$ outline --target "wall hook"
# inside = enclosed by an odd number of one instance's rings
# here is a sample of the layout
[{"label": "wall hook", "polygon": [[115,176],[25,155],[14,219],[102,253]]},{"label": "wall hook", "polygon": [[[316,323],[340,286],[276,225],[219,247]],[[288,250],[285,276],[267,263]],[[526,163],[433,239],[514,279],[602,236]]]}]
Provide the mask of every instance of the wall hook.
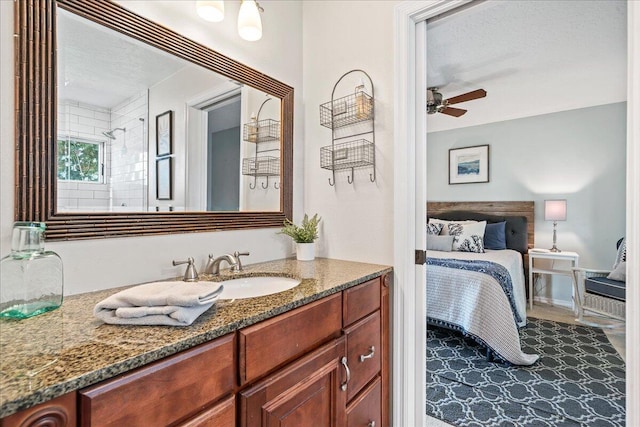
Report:
[{"label": "wall hook", "polygon": [[264,181],[261,185],[263,189],[268,189],[269,185],[268,183],[268,179],[267,177],[266,186]]},{"label": "wall hook", "polygon": [[280,189],[280,186],[278,182],[274,182],[274,188],[276,189]]},{"label": "wall hook", "polygon": [[335,180],[334,180],[333,184],[331,178],[328,178],[329,185],[331,186],[335,186]]},{"label": "wall hook", "polygon": [[354,168],[352,168],[351,171],[351,175],[346,177],[349,184],[353,184],[354,180]]},{"label": "wall hook", "polygon": [[249,188],[252,190],[256,188],[256,178],[254,175],[254,179],[253,186],[252,186],[250,182],[249,184]]},{"label": "wall hook", "polygon": [[370,180],[371,182],[375,182],[376,180],[375,170],[374,173],[370,174]]}]

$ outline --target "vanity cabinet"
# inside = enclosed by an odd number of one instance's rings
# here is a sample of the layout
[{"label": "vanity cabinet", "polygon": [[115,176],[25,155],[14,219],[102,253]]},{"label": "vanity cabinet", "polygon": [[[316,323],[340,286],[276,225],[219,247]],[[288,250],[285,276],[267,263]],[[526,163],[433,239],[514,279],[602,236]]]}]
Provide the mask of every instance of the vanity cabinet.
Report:
[{"label": "vanity cabinet", "polygon": [[173,426],[177,427],[226,426],[254,427],[259,426],[377,427],[389,425],[389,288],[392,272],[384,275],[170,356],[91,386],[62,396],[0,420],[0,427],[127,426]]},{"label": "vanity cabinet", "polygon": [[[266,351],[260,352],[262,360],[252,362],[264,368],[258,370],[247,365],[247,372],[265,372],[282,361],[285,355],[299,353],[312,346],[300,344],[316,342],[323,336],[330,339],[338,334],[340,338],[334,338],[313,351],[272,373],[240,392],[240,427],[271,426],[339,426],[358,427],[389,426],[388,405],[383,399],[388,399],[388,350],[388,324],[383,324],[382,319],[388,319],[388,289],[390,277],[379,277],[314,303],[273,319],[266,328],[259,324],[239,332],[241,337],[255,334],[263,340]],[[269,344],[267,329],[272,327],[278,338],[286,335],[287,339],[276,339]],[[306,314],[307,309],[311,313],[322,313],[319,317]]]}]

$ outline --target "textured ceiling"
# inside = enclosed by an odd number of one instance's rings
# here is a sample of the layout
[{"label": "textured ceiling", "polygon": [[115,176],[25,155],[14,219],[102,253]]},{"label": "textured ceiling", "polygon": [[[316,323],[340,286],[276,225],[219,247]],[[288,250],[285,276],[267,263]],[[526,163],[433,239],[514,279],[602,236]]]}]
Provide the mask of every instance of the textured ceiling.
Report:
[{"label": "textured ceiling", "polygon": [[488,93],[488,97],[455,105],[468,110],[467,114],[459,118],[438,114],[428,116],[428,128],[430,132],[618,102],[626,101],[626,2],[622,0],[582,1],[499,0],[483,2],[456,13],[430,21],[427,25],[427,81],[429,86],[439,87],[445,98],[483,87]]}]

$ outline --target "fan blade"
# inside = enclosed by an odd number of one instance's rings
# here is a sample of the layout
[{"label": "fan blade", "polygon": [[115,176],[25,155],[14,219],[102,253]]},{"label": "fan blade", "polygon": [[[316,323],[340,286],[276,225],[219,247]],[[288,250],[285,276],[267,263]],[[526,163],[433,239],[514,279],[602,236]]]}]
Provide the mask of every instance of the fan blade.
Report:
[{"label": "fan blade", "polygon": [[447,107],[443,109],[439,112],[441,113],[456,117],[459,117],[463,115],[467,112],[467,110],[456,108],[451,107]]},{"label": "fan blade", "polygon": [[484,97],[488,94],[484,89],[479,89],[474,91],[463,94],[447,99],[447,104],[454,104],[468,101]]}]

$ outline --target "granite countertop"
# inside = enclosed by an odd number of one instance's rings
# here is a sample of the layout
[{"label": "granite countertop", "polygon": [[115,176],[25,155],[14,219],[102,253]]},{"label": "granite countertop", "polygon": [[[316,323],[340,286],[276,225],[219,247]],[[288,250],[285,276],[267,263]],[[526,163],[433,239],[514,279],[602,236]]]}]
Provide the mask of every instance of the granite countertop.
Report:
[{"label": "granite countertop", "polygon": [[241,300],[220,300],[189,327],[151,326],[120,326],[104,324],[93,316],[93,309],[96,303],[124,288],[118,288],[65,297],[62,308],[22,321],[0,320],[0,418],[144,365],[327,296],[391,271],[391,267],[379,265],[319,258],[314,261],[299,262],[294,259],[280,260],[246,266],[243,273],[232,275],[226,270],[221,273],[221,279],[232,278],[268,273],[298,278],[302,282],[296,287],[277,294]]}]

